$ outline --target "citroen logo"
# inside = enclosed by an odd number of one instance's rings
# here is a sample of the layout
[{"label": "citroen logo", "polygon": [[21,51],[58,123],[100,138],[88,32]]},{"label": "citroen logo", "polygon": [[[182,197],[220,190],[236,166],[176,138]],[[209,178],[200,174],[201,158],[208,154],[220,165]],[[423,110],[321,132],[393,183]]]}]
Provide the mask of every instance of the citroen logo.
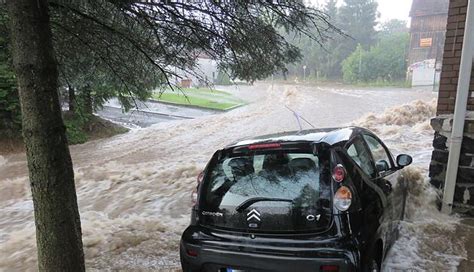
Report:
[{"label": "citroen logo", "polygon": [[260,221],[261,221],[260,217],[260,213],[257,210],[253,209],[248,213],[247,214],[247,221],[249,221],[253,219]]}]

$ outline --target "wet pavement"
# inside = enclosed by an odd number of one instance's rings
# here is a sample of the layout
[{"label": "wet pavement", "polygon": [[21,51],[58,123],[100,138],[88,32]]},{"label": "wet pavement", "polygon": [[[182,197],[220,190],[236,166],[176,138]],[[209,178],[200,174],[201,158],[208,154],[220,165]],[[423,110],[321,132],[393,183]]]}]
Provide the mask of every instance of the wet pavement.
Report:
[{"label": "wet pavement", "polygon": [[463,219],[459,228],[459,235],[466,237],[465,246],[467,258],[461,261],[460,265],[458,267],[458,271],[463,272],[470,272],[474,271],[474,218],[469,218],[467,219]]}]

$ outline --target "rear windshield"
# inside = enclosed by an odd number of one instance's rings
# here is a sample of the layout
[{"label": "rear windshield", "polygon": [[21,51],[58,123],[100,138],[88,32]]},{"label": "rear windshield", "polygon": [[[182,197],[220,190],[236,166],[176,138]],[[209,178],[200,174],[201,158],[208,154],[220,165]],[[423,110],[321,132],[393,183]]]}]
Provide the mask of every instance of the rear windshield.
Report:
[{"label": "rear windshield", "polygon": [[230,155],[223,157],[214,164],[209,171],[201,192],[201,208],[204,221],[212,225],[235,229],[251,229],[269,231],[299,231],[312,230],[323,227],[329,220],[325,214],[330,205],[330,191],[327,167],[328,162],[310,153],[279,150],[234,156]]}]

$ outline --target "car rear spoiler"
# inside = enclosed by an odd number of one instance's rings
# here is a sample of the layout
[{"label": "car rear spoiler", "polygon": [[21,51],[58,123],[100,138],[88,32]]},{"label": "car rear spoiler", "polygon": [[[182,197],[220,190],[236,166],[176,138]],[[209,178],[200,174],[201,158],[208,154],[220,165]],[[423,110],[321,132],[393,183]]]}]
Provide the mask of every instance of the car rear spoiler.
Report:
[{"label": "car rear spoiler", "polygon": [[319,142],[314,142],[310,145],[312,145],[312,151],[313,155],[318,156],[321,152],[326,150],[330,148],[331,146],[331,145],[324,141],[317,141]]}]

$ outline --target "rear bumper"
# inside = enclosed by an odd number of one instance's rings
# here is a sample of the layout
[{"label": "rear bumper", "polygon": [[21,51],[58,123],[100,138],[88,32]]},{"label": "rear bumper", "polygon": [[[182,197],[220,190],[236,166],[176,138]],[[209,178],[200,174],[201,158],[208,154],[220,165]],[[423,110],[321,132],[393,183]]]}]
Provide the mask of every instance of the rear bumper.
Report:
[{"label": "rear bumper", "polygon": [[247,271],[293,271],[310,272],[320,271],[320,268],[325,265],[336,266],[340,269],[337,271],[357,271],[355,264],[348,259],[332,258],[318,258],[296,257],[279,256],[240,252],[231,252],[223,250],[203,248],[199,248],[191,246],[194,250],[198,249],[198,256],[194,257],[188,256],[183,249],[181,251],[182,257],[193,271],[222,271],[223,269],[230,268]]},{"label": "rear bumper", "polygon": [[357,250],[344,248],[331,248],[323,247],[319,249],[321,250],[304,247],[300,249],[293,247],[286,249],[276,245],[274,253],[271,252],[270,247],[267,248],[257,244],[254,248],[251,244],[240,245],[236,245],[235,241],[213,241],[209,243],[197,241],[186,241],[182,238],[180,246],[180,251],[183,268],[184,271],[225,271],[226,268],[248,271],[299,271],[303,272],[308,271],[315,272],[320,270],[322,266],[337,266],[339,271],[358,271],[359,263],[359,254]]}]

